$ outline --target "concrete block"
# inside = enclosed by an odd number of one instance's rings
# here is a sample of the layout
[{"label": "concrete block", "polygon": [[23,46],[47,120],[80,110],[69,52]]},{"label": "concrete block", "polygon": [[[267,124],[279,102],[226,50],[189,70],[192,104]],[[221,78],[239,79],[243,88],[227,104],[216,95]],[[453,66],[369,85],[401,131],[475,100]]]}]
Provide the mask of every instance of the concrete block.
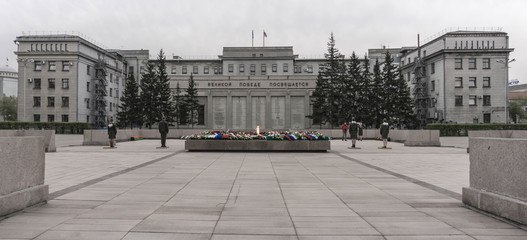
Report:
[{"label": "concrete block", "polygon": [[0,137],[14,137],[35,136],[41,136],[44,142],[45,151],[48,152],[56,152],[55,139],[55,131],[53,130],[0,130]]},{"label": "concrete block", "polygon": [[479,190],[468,187],[463,187],[462,190],[462,202],[467,205],[477,208],[479,208],[479,195],[480,191]]},{"label": "concrete block", "polygon": [[48,190],[48,186],[44,185],[45,163],[44,141],[42,137],[0,137],[0,216],[24,209],[24,208],[47,200]]},{"label": "concrete block", "polygon": [[520,219],[520,206],[527,204],[526,202],[522,202],[515,199],[500,195],[487,192],[481,192],[479,200],[479,208],[484,211],[492,213],[496,215],[522,223],[526,223],[525,219]]},{"label": "concrete block", "polygon": [[402,131],[407,131],[406,136],[406,141],[404,141],[404,145],[407,146],[440,146],[440,134],[439,130],[404,130]]}]

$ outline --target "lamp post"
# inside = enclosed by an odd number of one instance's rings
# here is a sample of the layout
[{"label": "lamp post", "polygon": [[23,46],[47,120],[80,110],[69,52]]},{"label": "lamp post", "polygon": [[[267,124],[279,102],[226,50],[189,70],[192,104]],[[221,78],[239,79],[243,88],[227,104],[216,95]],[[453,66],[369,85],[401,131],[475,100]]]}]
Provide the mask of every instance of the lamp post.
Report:
[{"label": "lamp post", "polygon": [[27,63],[34,62],[34,60],[33,59],[25,58],[19,58],[18,61],[23,63],[24,64],[23,75],[23,119],[21,120],[26,121],[26,69]]},{"label": "lamp post", "polygon": [[506,92],[505,111],[505,119],[507,125],[509,122],[509,88],[508,90],[509,84],[509,63],[511,63],[515,61],[515,59],[508,60],[508,56],[504,59],[499,59],[495,61],[504,64],[504,68],[506,69],[506,77],[505,88]]}]

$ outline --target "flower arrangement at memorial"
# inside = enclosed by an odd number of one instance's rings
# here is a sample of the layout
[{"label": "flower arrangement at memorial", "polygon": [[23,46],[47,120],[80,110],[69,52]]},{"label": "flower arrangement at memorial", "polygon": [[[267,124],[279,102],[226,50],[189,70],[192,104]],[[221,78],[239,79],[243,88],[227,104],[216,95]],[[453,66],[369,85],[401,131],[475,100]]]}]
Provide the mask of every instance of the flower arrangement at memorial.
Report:
[{"label": "flower arrangement at memorial", "polygon": [[189,140],[283,140],[287,141],[304,140],[330,140],[330,138],[317,131],[277,131],[259,132],[259,134],[255,132],[233,131],[227,130],[225,131],[204,131],[197,134],[182,137],[182,139]]}]

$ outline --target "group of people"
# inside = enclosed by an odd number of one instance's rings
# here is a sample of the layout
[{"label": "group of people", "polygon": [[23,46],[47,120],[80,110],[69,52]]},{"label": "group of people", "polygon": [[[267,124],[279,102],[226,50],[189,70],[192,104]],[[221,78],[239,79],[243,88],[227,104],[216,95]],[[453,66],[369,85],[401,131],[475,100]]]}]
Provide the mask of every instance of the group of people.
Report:
[{"label": "group of people", "polygon": [[[342,141],[347,141],[347,137],[348,131],[352,142],[352,146],[349,148],[356,148],[356,145],[357,139],[362,142],[363,138],[363,130],[364,126],[363,126],[362,122],[357,122],[353,116],[351,123],[350,121],[349,126],[345,121],[341,126],[342,132],[343,134]],[[379,129],[379,133],[383,141],[383,147],[381,148],[387,148],[387,140],[389,132],[389,125],[386,118],[385,118]]]},{"label": "group of people", "polygon": [[[158,127],[161,137],[161,148],[167,148],[166,143],[166,138],[169,131],[169,127],[167,122],[166,121],[166,117],[163,116],[161,121],[159,122]],[[116,146],[115,140],[117,132],[117,129],[114,123],[113,119],[112,117],[109,121],[108,128],[108,135],[109,139],[110,147],[113,148]]]}]

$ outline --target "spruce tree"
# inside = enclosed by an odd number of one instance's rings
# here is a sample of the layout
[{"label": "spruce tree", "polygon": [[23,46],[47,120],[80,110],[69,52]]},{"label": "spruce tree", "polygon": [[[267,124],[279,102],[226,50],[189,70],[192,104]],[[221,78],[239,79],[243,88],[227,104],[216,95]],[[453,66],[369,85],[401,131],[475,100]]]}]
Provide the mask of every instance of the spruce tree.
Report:
[{"label": "spruce tree", "polygon": [[374,120],[373,124],[375,128],[379,128],[382,122],[383,118],[387,117],[385,113],[383,108],[384,106],[383,102],[387,100],[384,88],[384,84],[383,79],[381,75],[380,64],[377,58],[373,68],[372,81],[373,87],[372,85],[370,99],[374,104],[372,108],[372,115],[374,116],[373,120]]},{"label": "spruce tree", "polygon": [[150,130],[152,128],[152,124],[156,121],[159,114],[158,101],[158,96],[155,89],[156,87],[156,79],[155,66],[150,61],[146,66],[146,71],[142,75],[142,80],[140,85],[141,91],[140,97],[141,103],[142,114],[147,125]]},{"label": "spruce tree", "polygon": [[123,94],[120,99],[121,103],[119,107],[119,111],[117,114],[118,123],[125,127],[130,124],[131,130],[135,124],[141,127],[142,123],[142,111],[140,103],[139,88],[132,72],[126,80],[125,87]]},{"label": "spruce tree", "polygon": [[194,126],[197,122],[197,115],[199,108],[199,102],[197,96],[197,90],[194,85],[193,75],[191,74],[188,84],[188,88],[186,89],[186,93],[184,106],[187,111],[188,115],[187,116],[187,123],[192,125],[192,129]]},{"label": "spruce tree", "polygon": [[392,118],[397,117],[398,113],[397,112],[398,106],[396,106],[396,100],[398,97],[398,86],[397,79],[399,74],[398,67],[392,62],[394,61],[389,52],[387,50],[385,57],[381,74],[383,85],[383,90],[382,95],[383,99],[381,108],[383,114],[383,118],[391,119]]},{"label": "spruce tree", "polygon": [[[332,126],[339,125],[342,105],[342,92],[341,88],[345,80],[346,75],[345,72],[346,70],[345,65],[342,61],[342,57],[335,45],[335,40],[332,32],[326,47],[328,51],[325,55],[326,62],[324,63],[319,71],[317,79],[317,84],[318,92],[314,92],[313,107],[313,113],[311,118],[316,119],[323,119],[323,122],[329,122]],[[316,116],[316,114],[325,114],[322,116]],[[325,104],[322,100],[321,97],[325,99]]]},{"label": "spruce tree", "polygon": [[316,85],[315,89],[312,94],[311,99],[312,110],[312,114],[307,117],[312,119],[314,124],[319,124],[321,128],[328,121],[327,114],[328,116],[327,100],[327,96],[326,94],[328,90],[327,82],[325,79],[321,78],[319,73],[316,81]]},{"label": "spruce tree", "polygon": [[173,114],[174,110],[173,102],[171,100],[171,92],[170,88],[169,79],[166,69],[166,58],[164,53],[162,49],[161,49],[158,55],[156,67],[156,80],[154,84],[154,95],[158,97],[157,100],[157,109],[158,111],[156,115],[155,121],[158,122],[161,120],[162,116],[165,116],[168,122],[173,122],[174,120]]},{"label": "spruce tree", "polygon": [[350,121],[353,116],[357,120],[359,120],[360,108],[359,110],[361,104],[362,78],[361,64],[354,51],[351,56],[346,77],[345,76],[341,89],[341,104],[342,108],[341,117],[341,121]]},{"label": "spruce tree", "polygon": [[401,71],[399,69],[396,84],[397,88],[396,92],[397,92],[396,96],[393,101],[395,106],[394,117],[396,127],[397,126],[400,128],[414,128],[417,124],[417,116],[414,111],[414,103],[410,93],[410,89],[405,81]]},{"label": "spruce tree", "polygon": [[364,57],[362,70],[361,75],[361,82],[360,84],[361,88],[359,102],[359,119],[365,127],[375,125],[375,111],[377,102],[376,101],[376,94],[374,90],[374,86],[373,81],[372,74],[370,71],[370,64],[369,60],[366,55]]}]

